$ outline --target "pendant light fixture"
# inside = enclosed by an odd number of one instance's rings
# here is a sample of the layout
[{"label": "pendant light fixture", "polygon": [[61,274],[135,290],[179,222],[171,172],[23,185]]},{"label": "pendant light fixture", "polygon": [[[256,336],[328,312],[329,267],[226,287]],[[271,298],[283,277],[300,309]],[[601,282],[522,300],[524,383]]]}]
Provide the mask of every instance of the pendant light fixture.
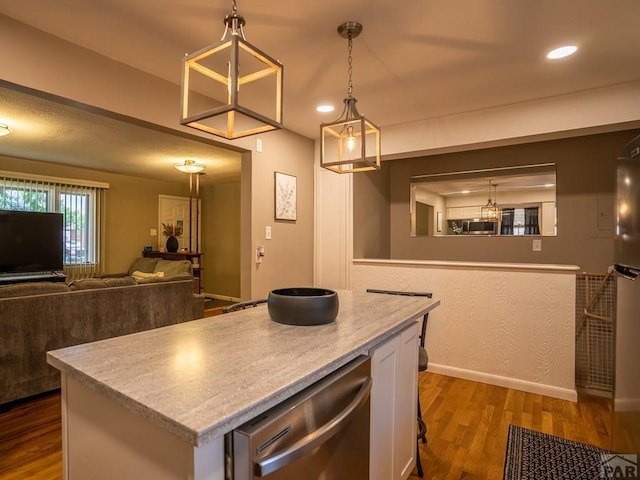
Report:
[{"label": "pendant light fixture", "polygon": [[352,72],[352,40],[360,34],[363,28],[360,23],[351,21],[341,24],[337,30],[340,36],[348,40],[348,81],[347,96],[344,100],[344,109],[340,117],[333,122],[321,124],[320,128],[321,132],[320,157],[322,167],[338,173],[349,173],[376,170],[380,170],[380,159],[381,141],[380,128],[360,114],[356,106],[357,100],[353,95]]},{"label": "pendant light fixture", "polygon": [[190,253],[199,253],[200,221],[200,176],[205,174],[203,172],[206,167],[202,164],[197,163],[193,160],[186,160],[182,163],[175,166],[176,169],[189,175],[189,244],[188,248]]},{"label": "pendant light fixture", "polygon": [[245,37],[243,28],[246,23],[244,17],[238,14],[236,0],[233,0],[231,13],[224,17],[225,28],[220,42],[184,57],[183,62],[181,109],[181,124],[230,140],[282,128],[283,76],[283,65],[248,42]]},{"label": "pendant light fixture", "polygon": [[497,203],[497,185],[493,183],[494,191],[494,199],[491,198],[491,192],[492,182],[490,179],[489,184],[489,196],[488,201],[486,205],[481,207],[481,219],[489,221],[501,221],[501,211]]}]

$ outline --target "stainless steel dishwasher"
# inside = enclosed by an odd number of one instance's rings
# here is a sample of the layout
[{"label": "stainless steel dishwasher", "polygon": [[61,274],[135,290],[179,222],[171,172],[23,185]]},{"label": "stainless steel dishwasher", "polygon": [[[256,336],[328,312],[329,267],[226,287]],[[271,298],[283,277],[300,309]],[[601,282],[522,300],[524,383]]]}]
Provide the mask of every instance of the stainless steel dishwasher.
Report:
[{"label": "stainless steel dishwasher", "polygon": [[360,356],[345,366],[227,435],[225,440],[227,455],[227,479],[246,480],[264,478],[271,480],[369,480],[370,393],[371,389],[370,357]]}]

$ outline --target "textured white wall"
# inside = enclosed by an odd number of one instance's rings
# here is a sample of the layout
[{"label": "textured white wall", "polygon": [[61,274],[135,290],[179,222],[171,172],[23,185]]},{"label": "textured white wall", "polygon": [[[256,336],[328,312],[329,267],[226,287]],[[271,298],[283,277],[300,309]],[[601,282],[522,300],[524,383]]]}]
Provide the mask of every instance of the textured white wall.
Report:
[{"label": "textured white wall", "polygon": [[577,397],[574,378],[575,362],[575,272],[578,267],[510,264],[476,264],[456,262],[414,262],[354,260],[351,289],[360,291],[370,288],[410,291],[431,291],[442,304],[429,315],[426,344],[430,358],[429,371],[574,401]]}]

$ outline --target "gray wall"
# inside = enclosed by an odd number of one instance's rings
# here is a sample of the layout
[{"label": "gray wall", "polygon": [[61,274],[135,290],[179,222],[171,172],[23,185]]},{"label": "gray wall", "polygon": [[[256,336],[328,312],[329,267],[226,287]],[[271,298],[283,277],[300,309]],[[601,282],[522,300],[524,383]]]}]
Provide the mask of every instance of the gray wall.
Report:
[{"label": "gray wall", "polygon": [[[604,272],[613,259],[613,229],[598,229],[597,203],[604,204],[612,200],[615,188],[615,158],[625,144],[640,133],[634,130],[551,141],[402,160],[390,161],[390,231],[386,232],[359,219],[354,224],[354,257],[358,258],[357,252],[366,252],[366,237],[388,235],[390,244],[389,259],[403,259],[497,262],[561,264],[577,264],[583,271]],[[542,252],[532,252],[532,237],[410,237],[409,204],[410,199],[409,178],[414,175],[506,166],[522,165],[549,162],[557,163],[557,177],[558,237],[534,237],[542,240]],[[370,188],[363,188],[363,180],[354,181],[354,202],[360,205],[376,202],[377,194]],[[379,215],[386,214],[383,208]]]},{"label": "gray wall", "polygon": [[232,181],[206,184],[206,175],[203,181],[201,194],[202,210],[202,245],[201,250],[204,254],[203,263],[205,267],[202,273],[204,292],[237,298],[241,297],[240,263],[241,259],[241,188],[240,177]]},{"label": "gray wall", "polygon": [[354,232],[354,258],[374,258],[385,259],[390,258],[390,220],[391,216],[390,189],[390,168],[388,162],[383,162],[380,171],[354,174],[353,179],[354,196],[353,203],[353,212]]}]

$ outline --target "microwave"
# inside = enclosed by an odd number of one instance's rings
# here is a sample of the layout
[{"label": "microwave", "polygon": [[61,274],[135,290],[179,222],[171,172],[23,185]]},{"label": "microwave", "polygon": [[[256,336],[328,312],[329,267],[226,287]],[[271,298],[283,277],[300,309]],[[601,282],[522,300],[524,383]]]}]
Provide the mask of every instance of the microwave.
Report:
[{"label": "microwave", "polygon": [[468,235],[498,235],[498,221],[468,220],[463,220],[462,223],[462,233]]}]

